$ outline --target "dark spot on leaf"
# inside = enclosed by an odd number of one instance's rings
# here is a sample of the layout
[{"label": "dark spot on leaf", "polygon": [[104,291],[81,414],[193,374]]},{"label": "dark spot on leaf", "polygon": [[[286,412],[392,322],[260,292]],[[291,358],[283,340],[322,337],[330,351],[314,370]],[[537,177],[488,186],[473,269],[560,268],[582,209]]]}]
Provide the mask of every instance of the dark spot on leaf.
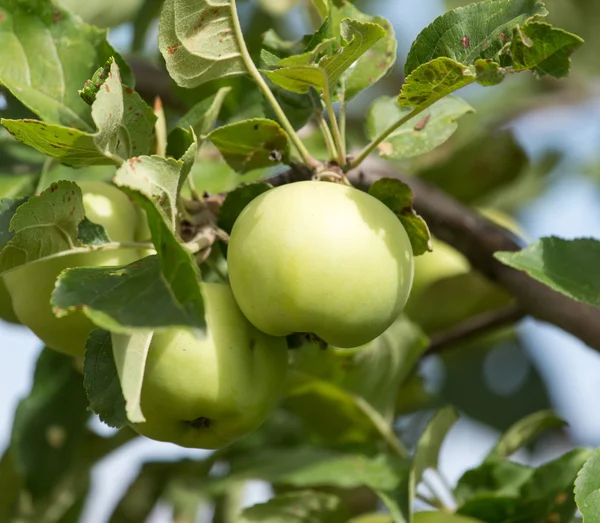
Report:
[{"label": "dark spot on leaf", "polygon": [[4,20],[4,14],[0,13],[0,22]]},{"label": "dark spot on leaf", "polygon": [[253,130],[259,130],[259,124],[257,124],[259,123],[255,124],[253,128],[255,129]]},{"label": "dark spot on leaf", "polygon": [[209,428],[211,424],[211,420],[207,418],[203,417],[200,417],[196,419],[191,421],[185,422],[188,424],[193,428],[198,429]]},{"label": "dark spot on leaf", "polygon": [[468,49],[470,46],[470,39],[467,35],[463,35],[463,36],[461,39],[461,43],[465,49]]},{"label": "dark spot on leaf", "polygon": [[252,338],[251,337],[249,347],[251,351],[253,351],[256,345],[256,340],[255,340]]},{"label": "dark spot on leaf", "polygon": [[178,50],[179,46],[179,44],[174,44],[176,45],[168,46],[167,49],[168,54],[172,55]]},{"label": "dark spot on leaf", "polygon": [[414,130],[417,131],[421,131],[425,128],[429,121],[431,117],[430,113],[423,118],[414,126]]},{"label": "dark spot on leaf", "polygon": [[269,154],[268,159],[271,161],[277,163],[281,162],[283,159],[283,154],[278,150],[274,150]]},{"label": "dark spot on leaf", "polygon": [[499,33],[498,37],[502,42],[506,42],[508,39],[508,37],[503,33]]},{"label": "dark spot on leaf", "polygon": [[105,83],[104,86],[106,91],[109,92],[110,92],[110,88],[108,84]]}]

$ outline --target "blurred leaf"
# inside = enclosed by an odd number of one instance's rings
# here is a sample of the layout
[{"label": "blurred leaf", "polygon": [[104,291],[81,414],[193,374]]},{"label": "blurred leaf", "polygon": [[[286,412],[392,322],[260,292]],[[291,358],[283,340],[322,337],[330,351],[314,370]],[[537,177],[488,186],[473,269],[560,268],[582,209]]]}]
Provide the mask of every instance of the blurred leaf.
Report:
[{"label": "blurred leaf", "polygon": [[530,415],[520,420],[508,429],[489,453],[486,459],[506,458],[510,456],[519,449],[529,444],[539,437],[541,433],[553,428],[561,428],[565,426],[566,422],[559,418],[551,411],[542,411]]},{"label": "blurred leaf", "polygon": [[265,503],[259,504],[245,509],[238,519],[239,523],[263,522],[268,523],[345,523],[348,519],[348,514],[340,499],[332,495],[314,491],[299,491],[278,496]]},{"label": "blurred leaf", "polygon": [[191,3],[184,0],[165,0],[161,13],[159,31],[159,47],[170,75],[179,86],[193,88],[211,80],[247,74],[247,68],[242,57],[241,49],[244,43],[238,41],[231,12],[232,7],[229,1],[214,7],[208,0],[201,0]]},{"label": "blurred leaf", "polygon": [[545,16],[547,12],[541,0],[497,0],[472,3],[464,7],[452,10],[439,17],[420,33],[413,43],[405,64],[405,72],[407,76],[423,64],[440,57],[446,57],[470,66],[479,58],[493,58],[504,46],[514,27],[529,20]]},{"label": "blurred leaf", "polygon": [[27,201],[27,198],[20,198],[16,199],[10,198],[2,198],[0,201],[0,250],[4,248],[4,246],[12,240],[15,234],[15,230],[10,228],[11,221],[19,207]]},{"label": "blurred leaf", "polygon": [[11,451],[16,468],[24,479],[26,487],[36,499],[46,495],[54,489],[72,465],[81,444],[89,414],[87,410],[87,401],[81,381],[81,375],[76,368],[72,357],[66,356],[46,348],[41,354],[36,367],[33,385],[29,396],[20,402],[15,413],[11,444]]},{"label": "blurred leaf", "polygon": [[23,487],[23,478],[19,474],[16,468],[12,454],[9,447],[4,453],[0,460],[0,521],[11,521],[18,508],[20,494]]},{"label": "blurred leaf", "polygon": [[143,0],[105,0],[101,3],[93,2],[82,2],[78,0],[60,0],[61,4],[75,14],[79,15],[86,22],[99,27],[111,27],[119,25],[132,19],[139,9]]},{"label": "blurred leaf", "polygon": [[570,73],[571,61],[570,56],[583,44],[583,40],[576,35],[554,27],[546,23],[533,22],[515,27],[510,56],[512,65],[515,70],[522,70],[533,69],[540,77],[548,75],[558,78],[566,77]]},{"label": "blurred leaf", "polygon": [[438,511],[439,512],[419,512],[414,515],[413,522],[416,523],[481,523],[481,521],[451,513]]},{"label": "blurred leaf", "polygon": [[136,53],[142,51],[147,38],[147,34],[153,23],[158,17],[162,6],[163,0],[142,0],[142,5],[133,21],[133,39],[131,47],[132,52]]},{"label": "blurred leaf", "polygon": [[274,16],[281,16],[285,14],[298,4],[300,0],[259,0],[259,4],[261,8],[270,14]]},{"label": "blurred leaf", "polygon": [[282,163],[289,163],[290,145],[288,134],[275,121],[266,119],[250,119],[217,128],[208,135],[208,139],[218,148],[225,160],[233,169],[242,174],[255,169],[274,166]]},{"label": "blurred leaf", "polygon": [[[7,65],[0,70],[0,83],[6,86],[14,96],[47,123],[67,126],[86,131],[93,130],[88,106],[79,98],[78,91],[99,65],[104,64],[112,55],[117,58],[125,83],[133,88],[133,77],[131,71],[118,54],[106,41],[106,32],[83,23],[80,19],[44,0],[32,0],[25,2],[14,0],[1,0],[0,7],[2,18],[3,44],[0,49],[0,63]],[[68,74],[57,74],[56,71],[68,71]],[[41,28],[32,32],[33,27]]]},{"label": "blurred leaf", "polygon": [[506,187],[524,172],[528,164],[528,157],[510,130],[496,130],[476,137],[454,152],[447,158],[419,172],[419,177],[433,183],[454,197],[465,203],[471,203],[480,199],[492,191]]},{"label": "blurred leaf", "polygon": [[219,218],[218,223],[220,228],[230,234],[237,219],[245,207],[254,199],[272,188],[271,184],[261,182],[250,184],[241,186],[229,193],[223,203],[219,212]]},{"label": "blurred leaf", "polygon": [[140,471],[119,501],[110,518],[108,523],[123,523],[142,522],[147,520],[163,493],[168,484],[176,464],[168,462],[164,463],[160,462],[150,462],[143,464]]},{"label": "blurred leaf", "polygon": [[125,408],[128,420],[133,423],[141,423],[146,421],[141,408],[141,396],[146,359],[150,344],[154,333],[150,331],[131,334],[125,334],[111,333],[111,339],[114,358],[123,395],[125,399]]},{"label": "blurred leaf", "polygon": [[513,462],[506,459],[496,458],[487,461],[475,468],[465,472],[459,480],[454,491],[457,503],[461,505],[472,499],[486,496],[519,498],[521,487],[534,475],[534,468]]},{"label": "blurred leaf", "polygon": [[424,471],[429,468],[437,470],[439,455],[442,446],[448,433],[458,420],[458,413],[451,407],[446,407],[437,412],[428,424],[424,432],[420,438],[414,455],[413,470],[415,485],[421,481]]},{"label": "blurred leaf", "polygon": [[521,251],[515,252],[498,252],[494,256],[508,266],[525,272],[535,279],[557,291],[575,300],[594,306],[600,306],[600,280],[597,269],[600,262],[600,242],[594,239],[584,239],[566,240],[555,237],[548,237],[540,240]]},{"label": "blurred leaf", "polygon": [[378,513],[374,513],[372,514],[367,514],[356,517],[351,519],[348,523],[394,523],[393,519],[390,515]]},{"label": "blurred leaf", "polygon": [[600,523],[600,447],[594,451],[578,474],[575,484],[575,498],[579,510],[585,519],[586,523]]},{"label": "blurred leaf", "polygon": [[91,410],[100,417],[101,421],[112,427],[121,428],[127,424],[127,415],[125,409],[125,399],[122,392],[112,348],[111,333],[96,328],[90,335],[86,344],[84,360],[84,385]]},{"label": "blurred leaf", "polygon": [[[241,185],[246,183],[250,183],[267,178],[273,175],[272,169],[257,169],[241,176],[237,173],[221,159],[217,160],[213,158],[205,158],[201,156],[192,169],[190,174],[198,191],[214,194],[230,192]],[[184,186],[183,191],[188,190]]]},{"label": "blurred leaf", "polygon": [[[420,155],[429,152],[448,140],[458,127],[457,120],[464,115],[475,111],[468,103],[457,97],[449,96],[437,102],[426,111],[410,119],[392,133],[378,146],[379,154],[385,158],[402,159]],[[371,107],[367,116],[366,128],[369,139],[374,139],[395,123],[410,114],[410,110],[399,108],[396,98],[384,96],[377,99]]]},{"label": "blurred leaf", "polygon": [[486,523],[505,523],[509,522],[522,523],[528,523],[534,521],[529,514],[523,514],[521,504],[518,499],[509,497],[493,497],[485,496],[472,499],[458,509],[457,514],[464,516],[470,516]]},{"label": "blurred leaf", "polygon": [[414,255],[419,255],[431,250],[431,240],[429,231],[426,223],[414,210],[412,206],[413,195],[409,186],[397,179],[384,178],[375,182],[369,189],[369,194],[381,201],[397,215],[406,230],[411,242]]}]

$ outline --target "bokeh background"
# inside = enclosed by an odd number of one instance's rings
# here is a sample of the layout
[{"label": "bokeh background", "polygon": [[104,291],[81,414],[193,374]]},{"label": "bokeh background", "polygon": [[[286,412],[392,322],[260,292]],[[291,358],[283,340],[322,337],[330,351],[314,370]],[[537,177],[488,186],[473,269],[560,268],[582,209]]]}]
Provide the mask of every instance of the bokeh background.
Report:
[{"label": "bokeh background", "polygon": [[[585,38],[586,46],[574,55],[572,76],[562,82],[535,79],[529,74],[516,75],[494,89],[475,86],[459,92],[478,112],[461,119],[459,132],[440,151],[397,167],[438,179],[441,170],[448,185],[461,194],[499,171],[498,182],[487,194],[475,197],[468,203],[499,209],[514,216],[529,241],[552,234],[567,238],[600,236],[600,107],[600,2],[596,0],[547,0],[550,21]],[[479,462],[494,442],[499,432],[524,415],[545,408],[553,408],[569,425],[517,457],[525,462],[538,463],[577,445],[600,446],[600,417],[596,411],[600,400],[600,356],[566,333],[551,326],[526,319],[514,332],[494,340],[478,340],[422,362],[420,373],[427,390],[456,405],[465,415],[452,431],[442,451],[441,469],[451,481]],[[90,21],[110,28],[110,39],[117,48],[134,61],[142,75],[161,70],[162,62],[156,47],[158,0],[63,0],[65,4]],[[361,137],[366,112],[372,99],[380,94],[397,95],[402,81],[402,62],[414,37],[429,23],[446,10],[465,2],[454,0],[366,0],[355,2],[365,12],[384,15],[393,22],[399,43],[399,64],[390,75],[350,106],[350,135]],[[192,451],[139,438],[98,465],[94,471],[93,491],[84,520],[88,523],[104,523],[121,494],[145,460],[168,460],[205,455],[204,451]],[[28,393],[40,344],[26,328],[0,323],[0,450],[8,445],[14,411],[20,398]],[[284,37],[298,37],[309,30],[309,22],[297,5],[283,18],[275,14],[291,0],[240,1],[240,12],[245,32],[254,36],[251,45],[257,50],[257,36],[273,26]],[[253,483],[245,494],[247,504],[269,497],[268,487]],[[148,85],[146,94],[176,92],[157,75],[155,85]],[[154,523],[170,521],[168,507],[158,507],[150,520]],[[412,414],[402,422],[414,432],[419,425],[419,414]],[[438,300],[430,302],[434,317],[442,306]],[[106,434],[111,430],[94,421],[95,429]],[[241,101],[227,109],[233,113],[246,103]],[[0,116],[6,100],[0,95]],[[469,161],[477,150],[477,161]]]}]

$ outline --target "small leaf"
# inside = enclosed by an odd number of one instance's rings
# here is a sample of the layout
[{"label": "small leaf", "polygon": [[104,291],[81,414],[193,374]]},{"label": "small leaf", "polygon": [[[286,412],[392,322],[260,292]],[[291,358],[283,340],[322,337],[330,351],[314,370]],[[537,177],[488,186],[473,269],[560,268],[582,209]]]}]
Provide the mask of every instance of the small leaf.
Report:
[{"label": "small leaf", "polygon": [[474,63],[477,81],[480,85],[487,86],[492,86],[500,84],[505,79],[505,72],[498,63],[489,59],[486,60],[480,59]]},{"label": "small leaf", "polygon": [[78,225],[85,217],[81,189],[73,182],[64,181],[53,185],[38,196],[34,196],[18,208],[10,223],[10,229],[15,235],[4,247],[0,253],[0,272],[61,252],[74,249],[77,245]]},{"label": "small leaf", "polygon": [[174,298],[175,294],[162,277],[160,265],[156,256],[150,256],[123,267],[84,267],[69,269],[63,272],[57,280],[51,301],[55,313],[59,318],[75,311],[81,311],[96,325],[110,331],[125,334],[151,329],[158,330],[180,326],[200,328],[205,327],[204,318],[188,314]]},{"label": "small leaf", "polygon": [[114,358],[125,403],[125,408],[128,420],[133,423],[140,423],[145,422],[140,403],[143,380],[147,354],[154,332],[141,332],[132,335],[111,333],[111,339]]},{"label": "small leaf", "polygon": [[234,0],[223,0],[216,4],[208,0],[165,0],[161,14],[159,32],[159,48],[165,60],[170,76],[182,87],[193,88],[211,80],[242,75],[248,72],[241,53],[241,46],[235,30],[232,13],[236,8]]},{"label": "small leaf", "polygon": [[420,438],[415,453],[413,467],[413,471],[415,483],[418,484],[422,478],[424,471],[429,468],[437,469],[440,450],[447,435],[450,430],[458,420],[458,413],[451,407],[447,407],[438,411],[431,420]]},{"label": "small leaf", "polygon": [[500,458],[505,458],[510,456],[519,449],[535,440],[543,432],[552,428],[557,428],[564,427],[565,423],[563,420],[555,416],[553,412],[549,411],[542,411],[533,414],[521,420],[508,429],[489,453],[485,460]]},{"label": "small leaf", "polygon": [[254,184],[243,185],[228,193],[219,212],[219,219],[218,223],[221,228],[228,233],[231,233],[236,220],[246,206],[257,197],[272,188],[270,184],[264,182],[252,183]]},{"label": "small leaf", "polygon": [[538,22],[531,22],[515,28],[510,55],[512,62],[512,66],[516,71],[532,69],[541,77],[548,75],[557,78],[561,78],[567,76],[570,70],[571,62],[570,56],[584,43],[580,37],[546,23]]},{"label": "small leaf", "polygon": [[287,134],[275,121],[264,119],[250,119],[220,127],[211,132],[208,137],[219,150],[228,164],[239,173],[243,174],[254,169],[273,166],[289,162],[290,148],[289,138]]},{"label": "small leaf", "polygon": [[238,523],[250,523],[254,522],[269,523],[346,523],[348,519],[347,509],[338,497],[333,495],[315,491],[297,491],[277,496],[267,502],[249,507],[244,510],[238,519]]},{"label": "small leaf", "polygon": [[181,160],[168,159],[157,156],[143,156],[128,159],[117,171],[115,181],[120,187],[124,186],[134,189],[144,195],[147,199],[157,203],[167,218],[170,225],[174,228],[177,209],[176,203],[181,172],[184,165]]},{"label": "small leaf", "polygon": [[424,64],[412,71],[405,81],[398,99],[398,103],[402,107],[424,108],[457,90],[476,81],[476,74],[468,67],[450,58],[440,57]]},{"label": "small leaf", "polygon": [[584,239],[566,240],[555,237],[548,237],[540,240],[521,251],[515,252],[499,252],[495,254],[496,258],[506,265],[525,272],[538,281],[573,299],[596,307],[600,306],[600,279],[597,269],[600,263],[600,242],[594,239]]},{"label": "small leaf", "polygon": [[45,349],[41,354],[36,367],[33,386],[29,395],[19,403],[15,415],[11,445],[11,451],[17,469],[25,480],[26,487],[36,499],[48,494],[54,489],[73,463],[82,441],[88,417],[86,397],[81,382],[81,375],[76,368],[73,358],[58,353],[50,349]]},{"label": "small leaf", "polygon": [[88,105],[78,96],[78,91],[99,65],[106,63],[111,56],[116,56],[127,84],[133,86],[133,77],[129,68],[106,40],[106,32],[84,23],[77,17],[50,2],[35,0],[24,2],[13,0],[3,0],[0,6],[0,23],[3,39],[0,49],[0,63],[5,64],[0,70],[0,83],[6,86],[14,96],[43,120],[52,124],[68,126],[85,131],[92,131],[92,123]]},{"label": "small leaf", "polygon": [[597,448],[579,472],[575,484],[575,499],[579,510],[585,519],[585,523],[600,523],[600,448]]},{"label": "small leaf", "polygon": [[428,228],[425,222],[421,217],[417,215],[412,206],[412,193],[409,187],[401,181],[388,178],[384,178],[374,183],[369,190],[370,195],[380,200],[398,216],[406,230],[411,242],[414,254],[419,255],[432,250],[431,244],[431,240]]},{"label": "small leaf", "polygon": [[97,329],[92,331],[86,345],[84,360],[84,385],[91,410],[98,415],[103,422],[112,427],[121,428],[127,424],[127,415],[125,409],[125,403],[114,358],[110,332]]},{"label": "small leaf", "polygon": [[[429,109],[418,115],[413,117],[387,137],[379,146],[380,155],[386,158],[401,159],[420,155],[429,152],[449,139],[458,127],[456,121],[464,115],[475,111],[468,103],[458,97],[448,96],[432,105]],[[409,114],[410,110],[400,108],[395,98],[385,96],[375,100],[367,116],[367,134],[370,139],[374,139],[396,122]]]},{"label": "small leaf", "polygon": [[514,27],[518,24],[548,15],[544,5],[540,0],[485,0],[452,10],[439,17],[418,35],[412,46],[406,61],[405,70],[406,77],[420,66],[437,58],[445,57],[470,66],[478,59],[495,57],[509,39]]}]

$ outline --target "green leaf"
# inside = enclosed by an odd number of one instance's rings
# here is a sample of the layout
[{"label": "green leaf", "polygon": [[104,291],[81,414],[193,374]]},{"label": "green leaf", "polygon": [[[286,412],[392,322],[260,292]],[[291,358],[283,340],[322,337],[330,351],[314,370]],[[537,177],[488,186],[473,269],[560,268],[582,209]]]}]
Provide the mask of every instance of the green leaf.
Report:
[{"label": "green leaf", "polygon": [[479,58],[494,58],[510,38],[513,28],[518,24],[522,24],[529,20],[545,16],[547,12],[541,0],[485,0],[450,11],[439,17],[419,34],[412,46],[406,61],[405,70],[406,77],[420,66],[437,58],[445,57],[470,66]]},{"label": "green leaf", "polygon": [[88,105],[79,98],[78,91],[100,64],[104,64],[112,56],[116,56],[121,67],[125,82],[133,88],[133,77],[129,68],[107,41],[105,32],[84,23],[77,17],[45,0],[0,0],[0,31],[4,38],[0,51],[0,82],[9,89],[11,93],[43,120],[52,124],[68,126],[91,132],[92,126]]},{"label": "green leaf", "polygon": [[416,523],[481,523],[480,521],[472,518],[466,517],[451,513],[438,511],[439,512],[419,512],[414,515],[413,522]]},{"label": "green leaf", "polygon": [[521,502],[518,499],[509,497],[485,497],[475,498],[469,501],[457,510],[457,514],[474,518],[486,523],[499,523],[516,522],[520,523],[535,521],[531,514],[524,514]]},{"label": "green leaf", "polygon": [[289,12],[294,6],[298,4],[299,0],[259,0],[259,4],[262,9],[272,16],[282,16]]},{"label": "green leaf", "polygon": [[170,76],[182,87],[193,88],[211,80],[247,74],[247,69],[242,56],[241,47],[242,43],[238,41],[232,14],[236,8],[234,0],[223,0],[217,4],[207,0],[200,0],[193,2],[185,0],[165,0],[161,14],[159,32],[159,48],[165,60]]},{"label": "green leaf", "polygon": [[425,222],[421,217],[417,215],[412,206],[412,193],[409,186],[398,180],[389,178],[385,178],[379,180],[373,184],[369,190],[370,195],[380,200],[398,216],[406,230],[411,241],[414,255],[419,255],[432,250],[431,240],[428,228]]},{"label": "green leaf", "polygon": [[485,462],[476,468],[466,471],[459,480],[455,489],[456,502],[461,505],[474,498],[485,496],[506,497],[519,498],[521,487],[534,475],[534,468],[504,459],[497,458]]},{"label": "green leaf", "polygon": [[118,374],[122,392],[125,399],[125,409],[128,420],[133,423],[141,423],[146,421],[141,408],[141,394],[145,367],[148,350],[154,334],[151,330],[133,334],[125,334],[111,333],[111,339],[114,359]]},{"label": "green leaf", "polygon": [[[445,142],[452,136],[458,127],[457,119],[475,110],[466,102],[458,97],[449,96],[432,105],[428,110],[410,119],[387,137],[378,147],[381,157],[399,159],[414,157],[429,152]],[[384,96],[375,100],[368,113],[366,126],[369,139],[374,139],[395,123],[410,114],[411,110],[399,108],[396,98]]]},{"label": "green leaf", "polygon": [[177,201],[178,189],[184,163],[180,160],[168,159],[157,156],[140,156],[142,157],[131,158],[118,169],[115,180],[118,186],[124,186],[137,191],[158,205],[166,218],[169,225],[174,229],[177,210]]},{"label": "green leaf", "polygon": [[110,71],[95,98],[92,108],[92,116],[98,130],[95,134],[59,125],[45,123],[35,120],[1,120],[2,125],[18,140],[63,163],[73,166],[102,165],[121,164],[125,159],[148,153],[154,146],[154,127],[156,117],[151,109],[136,92],[122,84],[118,65],[112,60]]},{"label": "green leaf", "polygon": [[67,472],[73,463],[82,441],[88,417],[86,397],[81,382],[81,375],[77,369],[73,358],[58,353],[50,349],[45,349],[38,360],[35,373],[33,386],[29,396],[19,403],[15,416],[11,444],[11,452],[17,469],[24,479],[27,488],[36,499],[49,494]]},{"label": "green leaf", "polygon": [[418,109],[426,108],[442,98],[463,87],[476,81],[476,73],[466,66],[450,58],[440,57],[421,65],[412,71],[403,84],[398,100],[399,105],[406,108],[411,107]]},{"label": "green leaf", "polygon": [[[337,83],[357,60],[358,60],[380,40],[386,36],[386,31],[379,23],[363,22],[347,18],[342,21],[340,26],[341,42],[341,47],[336,53],[326,55],[316,63],[306,63],[313,55],[309,54],[306,60],[293,56],[286,60],[281,61],[282,67],[273,71],[264,71],[265,75],[275,84],[296,93],[306,93],[311,86],[318,90],[324,90],[333,91]],[[359,93],[354,86],[355,94]]]},{"label": "green leaf", "polygon": [[490,59],[484,60],[480,59],[476,61],[474,66],[476,75],[477,82],[481,85],[486,86],[492,86],[500,84],[505,79],[505,70],[496,62]]},{"label": "green leaf", "polygon": [[86,345],[84,360],[84,385],[91,410],[98,415],[103,422],[112,427],[121,428],[127,424],[127,415],[125,409],[125,400],[122,392],[114,359],[110,332],[98,329],[92,331]]},{"label": "green leaf", "polygon": [[23,486],[23,479],[16,469],[13,457],[9,447],[4,453],[0,460],[0,521],[9,521],[13,518],[19,503],[19,500]]},{"label": "green leaf", "polygon": [[161,330],[172,327],[182,326],[204,328],[204,318],[189,314],[176,299],[174,290],[164,281],[157,256],[150,256],[123,267],[84,267],[69,269],[63,272],[58,279],[51,300],[54,312],[59,318],[75,311],[81,311],[96,325],[110,331],[125,334],[149,330]]},{"label": "green leaf", "polygon": [[29,199],[25,198],[20,198],[16,199],[12,198],[2,198],[0,201],[0,250],[4,248],[5,245],[11,241],[14,236],[14,230],[10,229],[10,223],[18,208]]},{"label": "green leaf", "polygon": [[575,500],[580,511],[584,518],[586,523],[600,523],[600,447],[594,451],[579,472],[575,484]]},{"label": "green leaf", "polygon": [[[508,186],[522,174],[524,173],[529,164],[527,155],[523,148],[510,130],[492,130],[476,137],[454,151],[451,155],[432,165],[426,167],[418,173],[419,177],[434,184],[455,198],[465,203],[474,203],[496,190]],[[481,165],[485,165],[485,176],[482,175]]]},{"label": "green leaf", "polygon": [[535,279],[557,291],[575,300],[594,306],[600,306],[600,280],[597,269],[600,262],[600,242],[594,239],[584,239],[566,240],[555,237],[548,237],[540,240],[521,251],[515,252],[499,252],[495,254],[496,258],[506,265],[525,272]]},{"label": "green leaf", "polygon": [[[220,158],[218,159],[202,156],[194,165],[190,173],[196,187],[199,192],[207,192],[211,194],[226,193],[231,192],[241,185],[262,180],[273,175],[272,170],[268,168],[255,170],[241,176],[237,173],[224,161]],[[188,188],[184,186],[182,190],[187,193]]]},{"label": "green leaf", "polygon": [[195,105],[180,119],[175,128],[171,130],[168,136],[168,155],[177,158],[183,156],[193,142],[193,136],[190,127],[196,135],[200,137],[200,141],[199,145],[201,145],[206,135],[210,132],[217,121],[225,99],[232,89],[231,87],[222,87],[214,94],[202,100]]},{"label": "green leaf", "polygon": [[559,428],[564,427],[566,423],[555,415],[552,411],[543,411],[533,414],[523,419],[516,423],[505,432],[492,450],[488,453],[487,460],[498,458],[505,458],[510,456],[519,449],[529,444],[539,437],[541,433],[553,428]]},{"label": "green leaf", "polygon": [[211,132],[208,137],[219,150],[228,164],[235,170],[242,174],[255,169],[274,166],[282,163],[288,163],[290,154],[290,144],[288,135],[275,121],[266,119],[250,119],[220,127]]},{"label": "green leaf", "polygon": [[331,494],[313,491],[299,491],[281,495],[271,499],[267,502],[249,507],[244,510],[238,519],[239,523],[261,522],[266,523],[345,523],[349,520],[347,510],[339,498]]},{"label": "green leaf", "polygon": [[85,21],[99,27],[113,27],[129,21],[134,17],[142,4],[142,0],[106,0],[102,3],[90,2],[82,2],[78,0],[61,0],[61,4],[75,14],[79,15]]},{"label": "green leaf", "polygon": [[0,253],[0,272],[58,253],[75,249],[78,245],[78,225],[84,219],[85,213],[83,206],[81,189],[74,183],[65,181],[54,184],[38,196],[33,197],[19,207],[10,222],[10,229],[14,236],[4,247]]},{"label": "green leaf", "polygon": [[583,44],[583,40],[576,35],[554,27],[549,24],[540,22],[531,22],[515,28],[511,49],[512,66],[516,71],[532,69],[541,77],[548,75],[557,78],[561,78],[567,76],[570,70],[571,62],[570,56]]},{"label": "green leaf", "polygon": [[219,212],[218,224],[220,228],[229,233],[231,233],[236,220],[246,206],[257,197],[272,188],[270,184],[263,182],[250,184],[241,186],[229,193],[223,203]]},{"label": "green leaf", "polygon": [[424,471],[429,468],[437,469],[440,450],[447,435],[450,430],[458,420],[458,415],[453,407],[447,407],[438,411],[431,420],[420,438],[414,455],[413,470],[415,485],[421,481]]}]

